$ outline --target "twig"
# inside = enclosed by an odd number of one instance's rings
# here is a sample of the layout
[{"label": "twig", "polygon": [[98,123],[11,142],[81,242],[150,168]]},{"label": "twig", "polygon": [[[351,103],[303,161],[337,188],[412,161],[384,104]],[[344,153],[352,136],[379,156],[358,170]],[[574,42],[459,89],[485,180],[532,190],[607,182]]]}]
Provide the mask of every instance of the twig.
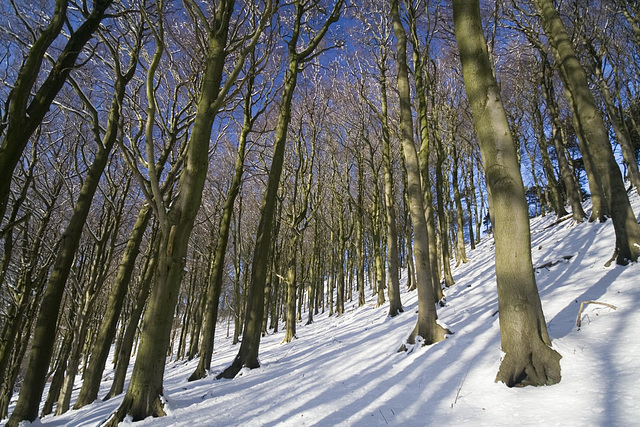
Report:
[{"label": "twig", "polygon": [[576,322],[577,327],[581,327],[581,316],[583,308],[585,304],[598,304],[606,306],[616,311],[617,307],[611,304],[597,301],[593,301],[591,300],[589,301],[583,301],[580,305]]},{"label": "twig", "polygon": [[380,409],[379,410],[379,411],[385,421],[385,423],[388,425],[389,424],[386,418]]},{"label": "twig", "polygon": [[451,408],[453,408],[455,404],[456,404],[460,393],[464,383],[469,372],[471,367],[471,363],[475,360],[475,357],[473,358],[466,371],[464,376],[460,382],[458,387],[454,401],[451,405]]}]

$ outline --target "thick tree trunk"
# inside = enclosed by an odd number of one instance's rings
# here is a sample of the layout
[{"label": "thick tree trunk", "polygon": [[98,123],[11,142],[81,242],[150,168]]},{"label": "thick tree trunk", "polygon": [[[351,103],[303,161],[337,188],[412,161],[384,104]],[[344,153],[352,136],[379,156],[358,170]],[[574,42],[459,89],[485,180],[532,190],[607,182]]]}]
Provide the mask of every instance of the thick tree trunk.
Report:
[{"label": "thick tree trunk", "polygon": [[502,349],[506,353],[496,378],[509,386],[554,384],[560,381],[560,355],[551,348],[537,288],[531,259],[530,236],[528,212],[517,156],[497,84],[492,72],[488,51],[482,28],[478,1],[453,0],[455,32],[461,59],[464,81],[480,143],[494,223],[494,232],[496,251],[496,273],[498,288],[501,339]]},{"label": "thick tree trunk", "polygon": [[115,356],[115,367],[114,378],[110,390],[103,400],[107,400],[123,392],[128,367],[139,323],[143,313],[156,270],[158,251],[157,235],[154,233],[150,246],[150,252],[146,262],[139,289],[135,297],[135,301],[127,323],[123,334],[122,341]]},{"label": "thick tree trunk", "polygon": [[568,34],[560,17],[551,0],[535,0],[543,19],[543,25],[557,62],[561,64],[564,71],[561,75],[564,81],[568,98],[574,112],[574,118],[584,133],[586,150],[591,153],[601,181],[607,210],[612,217],[616,238],[615,250],[618,264],[626,264],[630,261],[636,261],[640,255],[640,228],[630,204],[622,178],[621,173],[614,156],[602,115],[598,109],[589,87],[585,72],[576,56]]}]

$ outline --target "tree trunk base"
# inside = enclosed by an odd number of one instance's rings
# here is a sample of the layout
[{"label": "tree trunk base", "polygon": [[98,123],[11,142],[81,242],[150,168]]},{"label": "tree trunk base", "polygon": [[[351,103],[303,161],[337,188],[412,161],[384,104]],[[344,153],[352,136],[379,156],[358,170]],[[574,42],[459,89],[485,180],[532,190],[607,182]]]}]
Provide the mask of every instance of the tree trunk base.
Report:
[{"label": "tree trunk base", "polygon": [[216,377],[216,379],[233,379],[240,371],[243,367],[247,367],[250,369],[254,369],[260,367],[258,362],[252,364],[248,363],[243,363],[239,354],[234,360],[232,364],[219,374]]},{"label": "tree trunk base", "polygon": [[206,369],[202,366],[199,363],[197,367],[194,371],[188,378],[188,382],[190,382],[202,379],[206,377],[207,375],[207,369]]},{"label": "tree trunk base", "polygon": [[136,403],[129,394],[127,394],[120,406],[103,425],[103,427],[117,427],[119,423],[123,421],[130,414],[132,421],[140,421],[150,416],[154,417],[161,417],[166,415],[160,395],[150,396],[141,396]]},{"label": "tree trunk base", "polygon": [[507,352],[500,366],[495,382],[503,382],[509,387],[516,387],[550,385],[560,382],[561,378],[561,370],[559,361],[562,356],[553,349],[539,340],[532,348],[524,349],[514,352]]},{"label": "tree trunk base", "polygon": [[407,344],[414,345],[418,336],[421,336],[422,340],[422,345],[430,345],[442,341],[446,339],[446,335],[452,335],[453,332],[437,323],[436,323],[433,329],[431,337],[427,337],[423,336],[418,333],[418,323],[416,325],[411,333],[407,339]]}]

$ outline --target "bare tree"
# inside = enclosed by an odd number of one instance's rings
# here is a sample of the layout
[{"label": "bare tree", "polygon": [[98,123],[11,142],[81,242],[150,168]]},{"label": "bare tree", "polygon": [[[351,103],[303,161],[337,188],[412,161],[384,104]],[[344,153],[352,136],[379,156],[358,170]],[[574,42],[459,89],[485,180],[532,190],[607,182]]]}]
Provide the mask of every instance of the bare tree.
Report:
[{"label": "bare tree", "polygon": [[559,361],[561,356],[551,348],[532,265],[528,210],[514,144],[496,80],[493,74],[488,50],[481,23],[479,1],[454,0],[453,5],[455,31],[466,89],[480,142],[491,207],[496,249],[495,261],[500,315],[501,344],[505,355],[496,378],[510,387],[516,385],[541,385],[558,383],[561,377]]}]

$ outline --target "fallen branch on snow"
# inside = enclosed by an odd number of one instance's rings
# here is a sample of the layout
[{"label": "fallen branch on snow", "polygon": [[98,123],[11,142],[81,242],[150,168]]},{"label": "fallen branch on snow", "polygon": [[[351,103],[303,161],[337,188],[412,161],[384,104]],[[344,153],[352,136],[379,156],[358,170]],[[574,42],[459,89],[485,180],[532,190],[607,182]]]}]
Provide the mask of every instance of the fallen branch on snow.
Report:
[{"label": "fallen branch on snow", "polygon": [[566,255],[562,257],[562,258],[539,265],[534,267],[534,270],[538,270],[544,268],[548,268],[553,266],[561,262],[567,261],[571,259],[574,255]]},{"label": "fallen branch on snow", "polygon": [[577,327],[581,327],[581,314],[585,304],[598,304],[606,306],[616,311],[617,307],[611,304],[597,301],[583,301],[580,305],[576,322]]}]

